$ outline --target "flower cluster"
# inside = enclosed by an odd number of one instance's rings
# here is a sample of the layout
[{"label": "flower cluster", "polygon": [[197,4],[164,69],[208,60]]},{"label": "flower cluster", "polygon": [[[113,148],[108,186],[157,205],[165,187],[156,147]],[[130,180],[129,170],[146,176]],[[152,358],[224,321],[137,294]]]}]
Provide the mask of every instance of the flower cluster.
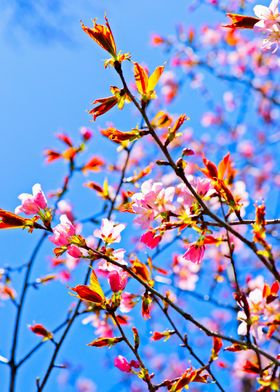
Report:
[{"label": "flower cluster", "polygon": [[274,53],[278,49],[280,41],[280,23],[279,4],[279,0],[272,0],[268,7],[261,5],[256,5],[254,8],[255,15],[260,19],[254,26],[254,29],[263,33],[268,36],[263,40],[263,48],[268,49],[274,48]]}]

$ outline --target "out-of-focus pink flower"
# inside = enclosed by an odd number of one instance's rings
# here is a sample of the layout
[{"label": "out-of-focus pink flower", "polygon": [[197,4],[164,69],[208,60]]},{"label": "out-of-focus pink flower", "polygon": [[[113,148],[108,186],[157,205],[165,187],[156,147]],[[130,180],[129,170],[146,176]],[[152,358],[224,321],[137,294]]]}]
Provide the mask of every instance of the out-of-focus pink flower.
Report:
[{"label": "out-of-focus pink flower", "polygon": [[220,31],[216,28],[210,28],[207,26],[203,26],[202,29],[200,37],[201,42],[203,46],[205,46],[209,45],[213,46],[217,45],[220,41],[221,37],[220,35]]},{"label": "out-of-focus pink flower", "polygon": [[115,367],[116,367],[123,372],[125,372],[129,373],[131,370],[131,366],[127,360],[126,359],[126,358],[120,355],[114,359],[114,363]]},{"label": "out-of-focus pink flower", "polygon": [[60,224],[59,224],[53,228],[53,236],[49,237],[49,240],[58,246],[64,246],[68,245],[70,237],[75,235],[75,227],[65,214],[60,217]]},{"label": "out-of-focus pink flower", "polygon": [[161,91],[162,96],[163,96],[165,101],[167,104],[173,101],[177,94],[179,86],[178,83],[175,78],[175,74],[171,71],[167,71],[163,73],[163,74],[160,82],[162,86]]},{"label": "out-of-focus pink flower", "polygon": [[100,229],[96,229],[94,232],[94,236],[98,238],[102,239],[105,244],[117,243],[121,241],[121,238],[120,233],[124,230],[125,226],[124,224],[117,224],[107,219],[102,219],[102,224]]},{"label": "out-of-focus pink flower", "polygon": [[175,256],[173,260],[173,270],[177,278],[177,286],[182,290],[186,290],[193,291],[199,278],[198,275],[199,269],[200,271],[200,266],[197,264],[190,263],[186,263],[186,262],[182,255],[178,255],[180,256]]},{"label": "out-of-focus pink flower", "polygon": [[145,233],[141,236],[141,242],[142,242],[151,249],[153,249],[158,245],[162,238],[160,235],[156,235],[153,231],[149,231]]},{"label": "out-of-focus pink flower", "polygon": [[213,112],[206,112],[205,114],[204,112],[202,119],[201,118],[201,123],[203,127],[207,127],[215,125],[219,125],[223,122],[222,121],[221,115]]},{"label": "out-of-focus pink flower", "polygon": [[196,264],[200,264],[204,255],[205,251],[205,246],[203,245],[198,245],[197,243],[193,243],[188,245],[188,249],[187,250],[182,257],[186,260],[189,261],[190,261]]},{"label": "out-of-focus pink flower", "polygon": [[223,96],[223,98],[225,105],[227,111],[232,112],[236,109],[237,106],[236,103],[233,93],[230,91],[226,91]]},{"label": "out-of-focus pink flower", "polygon": [[32,194],[23,193],[19,195],[18,199],[20,200],[22,204],[15,209],[15,213],[17,214],[22,212],[28,215],[31,215],[39,213],[41,209],[42,210],[47,208],[47,201],[40,184],[35,184],[32,188]]},{"label": "out-of-focus pink flower", "polygon": [[67,253],[74,258],[78,259],[79,258],[82,256],[82,253],[78,246],[74,245],[69,245],[67,249]]},{"label": "out-of-focus pink flower", "polygon": [[79,378],[76,384],[77,392],[96,392],[96,386],[90,379],[84,378]]},{"label": "out-of-focus pink flower", "polygon": [[129,293],[130,292],[123,292],[121,298],[120,311],[124,313],[128,313],[129,312],[134,308],[137,303],[137,295]]},{"label": "out-of-focus pink flower", "polygon": [[95,333],[97,336],[110,338],[113,337],[113,330],[107,319],[103,319],[99,316],[96,314],[90,314],[90,315],[83,319],[81,323],[85,325],[90,324],[95,328]]},{"label": "out-of-focus pink flower", "polygon": [[91,139],[92,135],[92,130],[86,127],[81,127],[80,132],[82,136],[84,141],[87,141]]},{"label": "out-of-focus pink flower", "polygon": [[110,272],[109,271],[108,277],[109,283],[112,290],[112,291],[117,292],[124,290],[124,289],[126,286],[128,280],[128,276],[126,272],[121,270],[120,271],[114,270]]},{"label": "out-of-focus pink flower", "polygon": [[248,158],[252,158],[254,155],[255,149],[252,142],[249,140],[244,140],[238,145],[238,149],[241,154],[245,157]]},{"label": "out-of-focus pink flower", "polygon": [[63,214],[66,215],[71,222],[74,222],[74,217],[71,204],[65,200],[62,200],[58,202],[58,209],[60,214],[63,215]]},{"label": "out-of-focus pink flower", "polygon": [[68,282],[71,278],[71,273],[67,270],[63,270],[58,273],[58,277],[63,283]]}]

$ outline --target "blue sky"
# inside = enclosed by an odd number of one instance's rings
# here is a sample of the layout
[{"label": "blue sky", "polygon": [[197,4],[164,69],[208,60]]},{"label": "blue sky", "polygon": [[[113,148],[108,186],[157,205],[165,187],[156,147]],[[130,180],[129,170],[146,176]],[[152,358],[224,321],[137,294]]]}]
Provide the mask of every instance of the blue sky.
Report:
[{"label": "blue sky", "polygon": [[[80,27],[80,20],[89,25],[95,16],[102,23],[105,11],[109,17],[119,49],[131,51],[132,55],[140,61],[145,61],[151,68],[163,62],[166,58],[161,52],[149,46],[150,33],[157,32],[165,35],[174,33],[174,26],[180,19],[187,23],[189,19],[185,0],[172,3],[165,1],[77,1],[7,1],[1,2],[0,47],[1,51],[0,90],[1,101],[0,116],[1,141],[0,170],[1,189],[0,196],[0,206],[12,211],[18,203],[17,195],[23,192],[29,192],[34,183],[40,182],[45,190],[56,189],[60,184],[66,168],[62,164],[45,166],[42,153],[45,148],[59,145],[55,142],[54,133],[65,131],[74,137],[82,125],[89,126],[96,130],[96,125],[91,123],[87,111],[95,98],[108,95],[108,86],[117,82],[112,70],[104,70],[102,60],[107,56],[84,33]],[[37,291],[35,297],[30,292],[22,324],[21,342],[18,351],[19,357],[39,340],[23,327],[33,321],[45,322],[49,326],[53,328],[62,318],[61,310],[69,305],[69,297],[65,293],[65,287],[56,282],[52,287]],[[89,352],[85,344],[93,339],[92,328],[83,327],[81,337],[81,329],[74,328],[67,340],[60,361],[73,356],[73,345],[77,362],[87,354],[88,362],[84,369],[84,375],[96,379],[103,375],[100,363],[101,353],[97,350]],[[1,233],[2,248],[0,265],[19,265],[28,258],[39,235],[36,233],[31,237],[24,231]],[[19,391],[34,390],[34,375],[47,361],[51,348],[46,346],[23,369],[18,381]],[[8,326],[12,323],[14,311],[11,306],[5,304],[5,308],[0,308],[0,325],[1,333],[0,354],[7,355],[10,346],[11,332]],[[47,261],[46,255],[52,249],[48,244],[40,254],[39,266],[33,272],[34,277],[39,276],[43,265],[44,272]],[[7,370],[2,365],[0,369],[1,391],[7,391]],[[47,387],[46,392],[59,392],[55,375]],[[105,384],[113,386],[117,379],[112,376]],[[60,298],[60,306],[56,307],[56,298],[53,294],[53,289]],[[127,126],[120,115],[118,126]],[[54,310],[46,315],[45,308]],[[95,142],[93,139],[92,146],[96,154]],[[198,20],[205,16],[199,13]]]}]

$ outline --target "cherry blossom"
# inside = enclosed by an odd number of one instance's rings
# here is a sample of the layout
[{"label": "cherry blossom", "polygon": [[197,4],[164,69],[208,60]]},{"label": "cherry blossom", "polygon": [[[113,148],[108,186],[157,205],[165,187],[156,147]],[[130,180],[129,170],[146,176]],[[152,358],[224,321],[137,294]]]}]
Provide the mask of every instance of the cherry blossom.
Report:
[{"label": "cherry blossom", "polygon": [[125,225],[123,224],[118,224],[114,222],[107,219],[102,219],[102,224],[100,229],[96,229],[94,232],[94,236],[101,239],[106,244],[117,243],[121,241],[121,238],[120,233],[125,229]]},{"label": "cherry blossom", "polygon": [[200,245],[196,243],[192,243],[188,245],[188,247],[187,251],[183,254],[182,258],[195,264],[200,264],[203,258],[205,251],[205,247],[202,243],[202,245]]},{"label": "cherry blossom", "polygon": [[61,215],[60,220],[60,224],[59,224],[53,228],[53,235],[48,239],[53,243],[58,246],[66,246],[68,245],[70,241],[72,236],[76,235],[76,231],[75,227],[72,222],[68,219],[67,215],[63,214],[65,215]]},{"label": "cherry blossom", "polygon": [[268,7],[261,5],[256,5],[254,8],[255,15],[261,20],[254,25],[254,27],[263,30],[268,30],[272,28],[274,24],[279,23],[280,23],[280,16],[278,8],[279,6],[279,0],[272,0],[269,6]]},{"label": "cherry blossom", "polygon": [[117,292],[124,290],[124,289],[126,286],[128,279],[128,275],[125,271],[119,270],[121,271],[114,270],[109,272],[108,277],[109,283],[112,290],[112,291]]},{"label": "cherry blossom", "polygon": [[23,193],[18,196],[20,197],[18,197],[22,204],[15,209],[15,213],[17,214],[22,212],[28,215],[38,214],[41,210],[43,210],[47,208],[47,200],[41,188],[41,184],[35,184],[32,188],[32,194]]}]

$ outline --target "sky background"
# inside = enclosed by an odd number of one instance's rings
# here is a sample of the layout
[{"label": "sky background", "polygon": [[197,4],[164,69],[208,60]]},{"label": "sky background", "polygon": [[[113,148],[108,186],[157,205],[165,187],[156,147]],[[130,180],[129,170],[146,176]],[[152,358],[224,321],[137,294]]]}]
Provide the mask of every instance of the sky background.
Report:
[{"label": "sky background", "polygon": [[[43,162],[43,152],[46,148],[59,146],[54,137],[55,133],[66,132],[75,138],[81,125],[97,130],[97,125],[92,123],[87,111],[94,99],[109,95],[109,86],[118,82],[112,70],[104,70],[103,61],[107,55],[85,35],[80,26],[80,19],[88,26],[96,16],[101,24],[106,11],[115,36],[118,48],[125,52],[130,51],[134,59],[145,62],[151,69],[165,61],[167,56],[149,45],[151,33],[156,32],[163,35],[173,34],[178,22],[197,25],[204,21],[223,22],[224,16],[202,6],[193,15],[188,12],[188,1],[144,0],[140,1],[116,0],[111,1],[83,0],[47,1],[1,0],[0,43],[1,60],[0,75],[0,129],[1,135],[0,178],[1,184],[0,207],[13,211],[18,204],[17,197],[21,192],[30,192],[32,185],[38,182],[42,184],[43,189],[52,190],[59,187],[66,169],[62,163],[48,166]],[[22,324],[35,320],[49,325],[51,329],[63,317],[60,313],[64,303],[66,308],[70,301],[61,283],[53,283],[52,289],[47,288],[32,298],[32,307],[27,307]],[[97,380],[106,377],[107,390],[117,390],[113,370],[110,377],[102,372],[100,354],[97,349],[89,353],[86,343],[93,339],[92,329],[84,327],[82,337],[75,327],[68,337],[60,361],[71,356],[75,346],[76,363],[86,355],[87,361],[82,374]],[[20,231],[16,233],[1,232],[1,254],[0,265],[19,265],[29,256],[40,234],[36,233],[26,241],[27,233]],[[34,391],[34,374],[29,373],[30,366],[44,365],[47,361],[51,346],[40,351],[22,371],[18,379],[19,391]],[[9,315],[0,307],[0,355],[7,355],[10,345],[11,331],[7,328],[14,316],[12,305],[4,305],[11,308]],[[185,94],[182,110],[195,119],[200,111],[193,90],[190,95]],[[39,339],[28,331],[20,336],[19,357]],[[111,120],[116,121],[120,129],[128,129],[131,119],[112,113]],[[77,197],[77,214],[82,213],[87,200],[88,191],[82,190]],[[103,156],[111,151],[95,137],[91,143],[92,153],[98,153],[103,147]],[[0,370],[0,391],[7,391],[7,370],[2,366]],[[60,391],[55,376],[49,382],[46,392]],[[46,244],[40,255],[41,263],[46,263],[46,254],[52,247]],[[60,306],[56,308],[56,299],[51,289],[59,296]],[[33,271],[34,276],[40,275],[40,266]],[[53,312],[45,312],[46,307]],[[66,392],[75,390],[69,387]],[[98,124],[106,123],[103,119]]]}]

